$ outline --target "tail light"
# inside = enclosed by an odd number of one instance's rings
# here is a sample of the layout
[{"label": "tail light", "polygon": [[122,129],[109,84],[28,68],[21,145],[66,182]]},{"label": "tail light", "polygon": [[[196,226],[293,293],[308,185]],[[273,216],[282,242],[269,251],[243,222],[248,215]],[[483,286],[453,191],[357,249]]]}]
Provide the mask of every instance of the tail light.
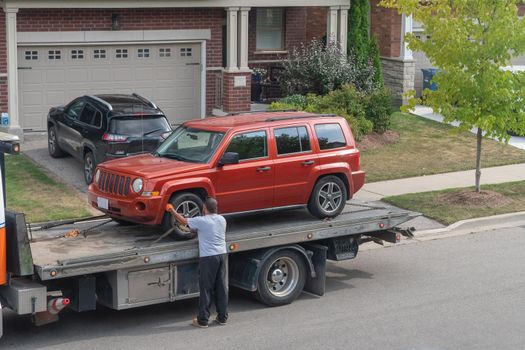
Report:
[{"label": "tail light", "polygon": [[126,135],[114,134],[108,133],[104,133],[103,137],[101,138],[105,141],[116,142],[124,142],[128,140],[128,136]]}]

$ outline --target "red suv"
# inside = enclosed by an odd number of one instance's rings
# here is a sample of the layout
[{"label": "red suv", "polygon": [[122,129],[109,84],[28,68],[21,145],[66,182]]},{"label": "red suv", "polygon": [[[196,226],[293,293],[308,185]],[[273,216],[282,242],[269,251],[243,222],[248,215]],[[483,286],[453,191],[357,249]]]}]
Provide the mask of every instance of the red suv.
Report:
[{"label": "red suv", "polygon": [[318,115],[302,112],[258,112],[225,117],[217,117],[188,121],[175,130],[153,154],[144,154],[106,162],[98,165],[93,183],[89,187],[89,202],[96,208],[106,213],[116,221],[124,224],[130,222],[152,225],[162,225],[166,230],[173,227],[174,219],[164,209],[167,203],[171,203],[177,211],[189,217],[200,215],[203,201],[209,195],[218,199],[220,214],[254,211],[273,208],[307,207],[314,216],[321,218],[338,216],[344,208],[346,201],[363,186],[365,174],[360,168],[360,153],[356,146],[349,126],[344,118],[332,115]]}]

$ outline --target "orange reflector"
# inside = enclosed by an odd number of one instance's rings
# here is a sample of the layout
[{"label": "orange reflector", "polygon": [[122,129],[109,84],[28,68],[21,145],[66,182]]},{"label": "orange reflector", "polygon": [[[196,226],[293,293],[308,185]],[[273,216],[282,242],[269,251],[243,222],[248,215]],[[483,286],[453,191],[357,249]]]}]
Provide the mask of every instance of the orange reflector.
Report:
[{"label": "orange reflector", "polygon": [[398,232],[396,235],[396,241],[400,242],[399,241],[401,240],[401,236]]},{"label": "orange reflector", "polygon": [[380,228],[384,228],[385,226],[385,224],[384,223],[380,223],[379,226]]},{"label": "orange reflector", "polygon": [[229,249],[230,251],[234,251],[238,249],[238,244],[234,243],[232,244],[230,244]]},{"label": "orange reflector", "polygon": [[51,277],[55,277],[57,275],[57,271],[56,270],[52,270],[50,273],[50,274]]}]

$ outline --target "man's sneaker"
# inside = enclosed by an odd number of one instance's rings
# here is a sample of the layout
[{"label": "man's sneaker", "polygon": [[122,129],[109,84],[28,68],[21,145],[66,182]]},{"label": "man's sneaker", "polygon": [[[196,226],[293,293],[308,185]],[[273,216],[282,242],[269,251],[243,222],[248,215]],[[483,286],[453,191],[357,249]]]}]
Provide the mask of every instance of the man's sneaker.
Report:
[{"label": "man's sneaker", "polygon": [[222,326],[223,326],[227,325],[227,321],[222,321],[218,318],[220,317],[216,317],[214,321],[218,324]]},{"label": "man's sneaker", "polygon": [[208,328],[208,324],[203,324],[199,323],[198,319],[196,318],[195,317],[192,321],[191,325],[198,328]]}]

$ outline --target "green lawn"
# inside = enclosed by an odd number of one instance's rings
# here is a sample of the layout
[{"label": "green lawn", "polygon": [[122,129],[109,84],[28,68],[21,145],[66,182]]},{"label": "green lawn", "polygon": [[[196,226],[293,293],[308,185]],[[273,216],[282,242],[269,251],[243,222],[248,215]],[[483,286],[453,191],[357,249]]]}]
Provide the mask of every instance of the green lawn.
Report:
[{"label": "green lawn", "polygon": [[461,220],[480,217],[509,213],[514,212],[525,211],[525,181],[519,181],[500,184],[482,186],[482,191],[493,191],[502,195],[503,202],[490,201],[484,204],[469,205],[463,204],[452,204],[443,200],[443,196],[459,193],[465,191],[473,191],[475,188],[465,188],[410,194],[388,197],[382,200],[396,206],[419,212],[442,223],[447,225]]},{"label": "green lawn", "polygon": [[6,156],[6,183],[7,207],[13,210],[25,213],[27,222],[39,222],[90,216],[91,214],[87,202],[80,197],[75,191],[66,185],[54,179],[23,154],[15,156]]},{"label": "green lawn", "polygon": [[[401,178],[464,170],[475,168],[476,139],[474,134],[467,132],[458,133],[456,128],[440,123],[403,113],[398,112],[393,114],[391,129],[399,133],[400,137],[396,143],[369,150],[362,151],[361,165],[367,174],[366,182],[370,182]],[[482,167],[488,167],[525,162],[525,151],[509,146],[503,145],[493,140],[484,139],[482,145]]]}]

